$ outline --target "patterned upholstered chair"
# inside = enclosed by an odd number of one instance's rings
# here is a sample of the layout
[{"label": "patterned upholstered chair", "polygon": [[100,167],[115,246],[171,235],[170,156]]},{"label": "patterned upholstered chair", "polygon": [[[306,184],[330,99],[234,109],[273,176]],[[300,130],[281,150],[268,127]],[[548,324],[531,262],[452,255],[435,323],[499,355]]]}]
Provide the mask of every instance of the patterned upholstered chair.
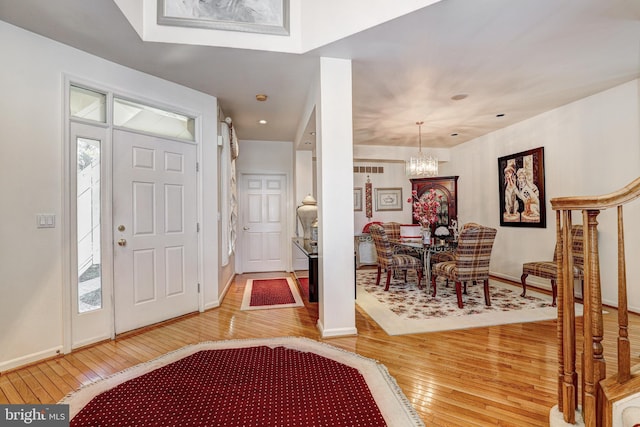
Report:
[{"label": "patterned upholstered chair", "polygon": [[431,273],[432,289],[432,296],[436,297],[436,277],[442,277],[455,282],[458,307],[463,309],[462,292],[462,283],[470,281],[482,281],[484,285],[484,295],[486,305],[491,306],[489,291],[489,267],[492,249],[497,230],[492,228],[477,225],[466,228],[461,231],[458,242],[458,246],[453,260],[435,264]]},{"label": "patterned upholstered chair", "polygon": [[[393,242],[398,241],[402,238],[401,232],[401,228],[402,224],[395,222],[386,222],[381,224],[389,240],[393,247]],[[408,247],[401,247],[397,246],[393,249],[396,254],[407,254],[416,257],[420,258],[420,255],[414,250]],[[396,277],[395,273],[393,277]]]},{"label": "patterned upholstered chair", "polygon": [[[430,268],[435,264],[442,262],[454,260],[455,251],[443,251],[439,252],[431,253],[430,264]],[[470,222],[471,223],[466,223],[462,226],[461,231],[465,229],[471,227],[478,226],[480,225],[476,223]]]},{"label": "patterned upholstered chair", "polygon": [[389,240],[399,240],[400,238],[400,228],[401,224],[396,222],[386,222],[382,224],[382,226]]},{"label": "patterned upholstered chair", "polygon": [[389,290],[390,281],[392,272],[399,271],[405,272],[405,278],[407,270],[416,270],[419,285],[422,278],[422,264],[421,260],[410,255],[394,253],[394,249],[383,227],[379,225],[372,225],[369,230],[375,244],[377,256],[377,274],[376,285],[379,285],[381,276],[382,269],[386,270],[386,280],[385,291]]},{"label": "patterned upholstered chair", "polygon": [[[550,280],[552,289],[552,305],[556,307],[557,289],[557,276],[556,251],[554,251],[553,261],[537,261],[524,263],[522,272],[521,281],[523,291],[521,296],[526,296],[526,278],[530,275]],[[574,278],[580,280],[584,279],[583,229],[582,225],[574,225],[572,228],[572,250],[574,261]]]}]

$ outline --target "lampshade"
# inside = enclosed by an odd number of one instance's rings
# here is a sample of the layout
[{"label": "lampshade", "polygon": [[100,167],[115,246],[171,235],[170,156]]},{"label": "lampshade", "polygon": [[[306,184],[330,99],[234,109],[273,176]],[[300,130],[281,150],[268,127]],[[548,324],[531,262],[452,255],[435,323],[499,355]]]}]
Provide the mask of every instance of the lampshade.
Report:
[{"label": "lampshade", "polygon": [[409,177],[432,177],[438,175],[438,162],[437,158],[422,153],[421,146],[421,126],[425,123],[422,121],[415,122],[419,128],[419,151],[417,156],[413,156],[407,161],[405,166],[406,170],[406,175]]}]

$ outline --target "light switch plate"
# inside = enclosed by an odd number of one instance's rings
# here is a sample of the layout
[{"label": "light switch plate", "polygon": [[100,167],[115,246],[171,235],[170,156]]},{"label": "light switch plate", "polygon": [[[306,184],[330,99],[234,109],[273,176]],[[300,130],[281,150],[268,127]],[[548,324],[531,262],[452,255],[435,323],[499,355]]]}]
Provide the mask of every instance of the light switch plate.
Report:
[{"label": "light switch plate", "polygon": [[55,228],[55,214],[37,214],[36,217],[37,224],[37,228]]}]

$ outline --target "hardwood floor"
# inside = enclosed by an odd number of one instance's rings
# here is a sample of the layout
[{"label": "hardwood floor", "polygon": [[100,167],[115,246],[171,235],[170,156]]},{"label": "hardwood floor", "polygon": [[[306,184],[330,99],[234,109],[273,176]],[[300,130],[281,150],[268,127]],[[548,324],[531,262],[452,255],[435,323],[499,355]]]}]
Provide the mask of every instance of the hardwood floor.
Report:
[{"label": "hardwood floor", "polygon": [[[0,375],[0,403],[54,403],[78,387],[189,344],[210,340],[237,339],[260,337],[302,336],[318,340],[378,360],[386,366],[427,426],[547,426],[549,410],[556,402],[557,377],[556,321],[549,321],[424,334],[389,336],[360,309],[356,309],[357,336],[321,340],[316,326],[317,304],[306,303],[305,307],[265,310],[239,311],[246,279],[266,276],[264,275],[238,275],[220,307],[200,314],[194,314],[121,336],[115,340],[94,345],[63,356]],[[609,374],[616,371],[617,311],[607,308],[604,345]],[[629,332],[632,345],[632,365],[640,363],[640,316],[631,314]]]}]

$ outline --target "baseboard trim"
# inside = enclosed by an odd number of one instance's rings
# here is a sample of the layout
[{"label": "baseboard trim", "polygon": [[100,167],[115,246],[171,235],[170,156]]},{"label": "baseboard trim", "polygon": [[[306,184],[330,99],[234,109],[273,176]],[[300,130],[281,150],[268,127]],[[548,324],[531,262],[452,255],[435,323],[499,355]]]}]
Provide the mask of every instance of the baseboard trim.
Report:
[{"label": "baseboard trim", "polygon": [[219,308],[226,295],[232,284],[236,276],[235,271],[230,277],[226,283],[221,294],[218,296],[217,300],[212,301],[204,304],[204,308],[203,311],[205,311],[216,308]]},{"label": "baseboard trim", "polygon": [[205,303],[203,311],[208,311],[208,310],[220,307],[220,300],[216,300],[218,301],[214,301],[206,304]]},{"label": "baseboard trim", "polygon": [[328,338],[337,337],[352,336],[357,335],[357,328],[353,327],[354,328],[343,328],[325,329],[319,318],[317,322],[317,327],[320,332],[321,338]]},{"label": "baseboard trim", "polygon": [[43,360],[60,356],[62,353],[62,346],[60,345],[44,350],[0,363],[0,373],[4,373],[7,371],[23,368],[31,364],[43,361]]}]

